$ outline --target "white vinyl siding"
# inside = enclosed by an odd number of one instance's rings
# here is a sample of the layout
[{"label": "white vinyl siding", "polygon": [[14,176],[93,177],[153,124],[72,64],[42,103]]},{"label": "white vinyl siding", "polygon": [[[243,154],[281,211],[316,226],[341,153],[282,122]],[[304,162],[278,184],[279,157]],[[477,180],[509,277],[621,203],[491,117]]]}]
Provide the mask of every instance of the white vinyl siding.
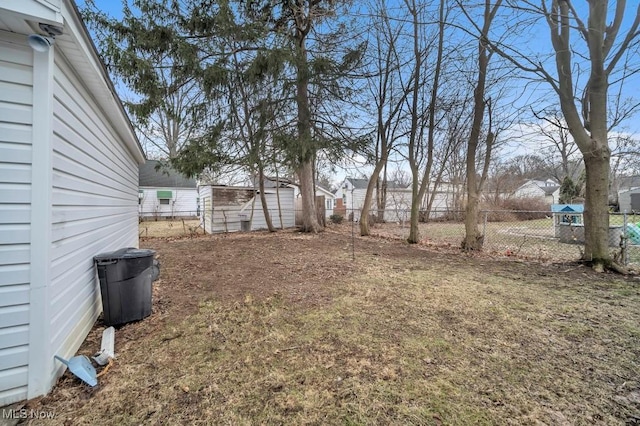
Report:
[{"label": "white vinyl siding", "polygon": [[[139,209],[140,215],[144,217],[167,217],[171,216],[186,217],[192,217],[197,215],[197,202],[198,194],[197,189],[193,188],[145,187],[140,187],[142,197]],[[157,191],[172,191],[172,198],[168,204],[161,204],[157,197]]]},{"label": "white vinyl siding", "polygon": [[27,374],[28,358],[29,319],[30,243],[31,158],[33,79],[33,53],[26,43],[18,44],[1,41],[0,46],[0,110],[0,405],[6,404],[26,398],[28,378]]},{"label": "white vinyl siding", "polygon": [[137,246],[138,166],[128,151],[120,142],[115,130],[104,118],[103,113],[63,58],[58,54],[55,61],[54,84],[53,154],[52,223],[52,254],[50,294],[51,326],[50,342],[53,353],[66,357],[73,355],[92,326],[101,310],[100,295],[94,268],[93,255],[123,247]]}]

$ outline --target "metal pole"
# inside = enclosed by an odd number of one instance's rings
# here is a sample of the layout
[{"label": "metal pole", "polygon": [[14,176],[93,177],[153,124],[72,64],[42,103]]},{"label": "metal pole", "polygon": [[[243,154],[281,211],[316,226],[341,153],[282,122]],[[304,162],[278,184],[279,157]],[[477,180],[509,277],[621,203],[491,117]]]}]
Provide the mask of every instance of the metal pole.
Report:
[{"label": "metal pole", "polygon": [[482,235],[483,233],[483,244],[486,244],[487,242],[486,230],[488,214],[488,211],[485,211],[484,213],[483,230]]},{"label": "metal pole", "polygon": [[352,216],[353,214],[352,221],[352,260],[355,260],[355,206],[354,199],[353,195],[355,187],[351,189],[352,205]]},{"label": "metal pole", "polygon": [[627,266],[629,262],[628,255],[628,242],[627,215],[626,210],[623,214],[623,240],[622,244],[623,256],[622,260],[624,265]]}]

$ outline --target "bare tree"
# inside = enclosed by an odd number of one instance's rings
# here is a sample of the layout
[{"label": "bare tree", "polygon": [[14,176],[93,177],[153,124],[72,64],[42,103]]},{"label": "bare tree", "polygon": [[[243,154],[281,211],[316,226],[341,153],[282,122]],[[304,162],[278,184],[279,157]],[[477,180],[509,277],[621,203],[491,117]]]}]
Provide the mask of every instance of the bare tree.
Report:
[{"label": "bare tree", "polygon": [[[465,212],[465,237],[462,243],[463,250],[481,250],[483,243],[483,239],[478,226],[480,199],[482,188],[486,179],[495,137],[491,124],[491,99],[486,99],[485,94],[489,61],[492,54],[487,42],[491,25],[503,1],[497,0],[492,6],[490,0],[485,0],[483,15],[483,22],[478,40],[477,70],[478,70],[476,85],[474,91],[474,101],[473,120],[467,146],[466,164],[467,192],[467,202]],[[481,176],[478,176],[476,161],[486,108],[488,108],[489,124],[484,143],[485,147],[485,158]]]},{"label": "bare tree", "polygon": [[[440,80],[442,71],[445,30],[445,1],[441,0],[439,4],[437,24],[436,59],[432,76],[427,111],[426,110],[428,130],[427,134],[425,162],[420,178],[416,149],[414,126],[416,122],[413,118],[419,114],[415,100],[418,91],[414,91],[414,102],[412,106],[412,129],[409,144],[409,162],[412,173],[412,196],[409,237],[408,243],[417,243],[420,239],[418,224],[420,216],[420,209],[426,192],[429,186],[434,159],[434,152],[436,129],[436,119],[438,96],[440,88]],[[419,72],[416,76],[416,84],[419,84]],[[414,18],[418,16],[412,12]],[[417,66],[421,66],[418,61]]]},{"label": "bare tree", "polygon": [[[376,140],[374,168],[370,177],[363,204],[360,220],[360,232],[362,236],[370,235],[369,222],[369,212],[375,190],[378,213],[378,219],[382,221],[386,202],[387,177],[386,173],[389,156],[394,148],[396,142],[401,135],[399,128],[402,116],[404,103],[409,92],[407,88],[401,87],[400,80],[402,76],[402,53],[398,44],[404,25],[392,19],[388,14],[386,3],[378,0],[374,6],[374,19],[373,23],[375,42],[373,47],[375,56],[373,60],[373,78],[369,79],[370,87],[376,107]],[[384,171],[383,176],[380,180],[380,174]]]},{"label": "bare tree", "polygon": [[[639,71],[639,67],[625,63],[622,77],[611,81],[612,76],[617,72],[622,59],[629,57],[629,49],[638,47],[636,42],[640,36],[640,4],[636,5],[635,16],[629,21],[624,20],[627,9],[627,0],[590,0],[586,22],[575,7],[572,0],[556,0],[535,2],[526,0],[513,4],[518,10],[543,16],[549,29],[555,62],[555,75],[547,69],[540,57],[523,55],[511,46],[488,40],[493,49],[520,69],[538,76],[550,86],[558,97],[561,109],[568,128],[583,157],[586,175],[585,209],[584,213],[585,231],[585,241],[584,260],[591,262],[594,269],[600,271],[608,267],[620,268],[613,264],[608,245],[609,216],[608,212],[609,184],[611,151],[608,138],[610,105],[608,101],[609,88],[612,83],[621,84],[630,73]],[[610,3],[613,10],[611,21],[607,26]],[[580,70],[588,70],[588,77],[581,79]],[[623,22],[629,22],[626,32],[621,34]],[[574,40],[572,34],[579,35]]]}]

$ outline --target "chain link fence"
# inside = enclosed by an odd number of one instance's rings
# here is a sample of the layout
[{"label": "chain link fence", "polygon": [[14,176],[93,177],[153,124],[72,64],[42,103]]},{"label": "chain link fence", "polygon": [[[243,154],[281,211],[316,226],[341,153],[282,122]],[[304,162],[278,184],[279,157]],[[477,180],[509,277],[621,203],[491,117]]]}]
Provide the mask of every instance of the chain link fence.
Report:
[{"label": "chain link fence", "polygon": [[[583,257],[584,249],[584,228],[581,214],[546,211],[481,211],[478,229],[483,236],[483,252],[491,254],[519,257],[544,261],[574,261]],[[422,243],[435,246],[459,247],[465,235],[465,211],[435,211],[420,213],[419,234]],[[609,245],[613,258],[622,264],[636,268],[640,267],[640,214],[610,213]],[[385,237],[406,240],[409,235],[409,224],[410,212],[406,210],[387,210],[383,211],[372,211],[369,216],[372,234]],[[358,209],[346,209],[344,220],[356,222],[356,235],[359,234],[358,222],[362,212]]]},{"label": "chain link fence", "polygon": [[192,210],[177,210],[166,208],[167,209],[145,210],[139,210],[139,222],[148,221],[168,220],[179,219],[191,219],[199,217],[201,212],[200,209]]}]

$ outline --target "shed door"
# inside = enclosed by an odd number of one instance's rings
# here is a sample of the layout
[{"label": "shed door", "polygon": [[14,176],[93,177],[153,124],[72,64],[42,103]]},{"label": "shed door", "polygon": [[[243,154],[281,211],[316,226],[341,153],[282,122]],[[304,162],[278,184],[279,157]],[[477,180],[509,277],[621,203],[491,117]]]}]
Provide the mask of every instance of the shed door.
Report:
[{"label": "shed door", "polygon": [[631,210],[636,211],[640,211],[640,193],[635,193],[630,195],[631,201]]}]

